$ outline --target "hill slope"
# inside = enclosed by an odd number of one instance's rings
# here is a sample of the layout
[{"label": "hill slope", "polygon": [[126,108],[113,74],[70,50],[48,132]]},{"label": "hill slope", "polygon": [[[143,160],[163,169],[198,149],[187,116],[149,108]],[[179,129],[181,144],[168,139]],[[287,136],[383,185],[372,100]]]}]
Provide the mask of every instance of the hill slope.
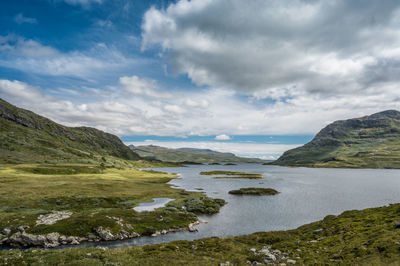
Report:
[{"label": "hill slope", "polygon": [[247,163],[245,162],[254,163],[260,163],[265,161],[259,159],[238,157],[231,153],[224,153],[211,150],[207,149],[183,148],[177,149],[173,149],[157,146],[152,145],[142,146],[136,146],[130,145],[129,147],[143,158],[161,160],[159,161],[167,162],[182,163],[186,162],[197,163]]},{"label": "hill slope", "polygon": [[301,147],[287,151],[277,160],[273,164],[289,166],[328,167],[372,168],[400,168],[400,112],[393,110],[389,110],[368,116],[353,119],[337,121],[327,126],[318,133],[312,141]]},{"label": "hill slope", "polygon": [[126,146],[122,142],[117,136],[89,127],[69,127],[63,126],[27,110],[16,107],[0,99],[0,162],[7,163],[30,162],[41,162],[47,160],[65,160],[96,159],[97,157],[112,156],[123,159],[134,160],[140,159],[140,157]]}]

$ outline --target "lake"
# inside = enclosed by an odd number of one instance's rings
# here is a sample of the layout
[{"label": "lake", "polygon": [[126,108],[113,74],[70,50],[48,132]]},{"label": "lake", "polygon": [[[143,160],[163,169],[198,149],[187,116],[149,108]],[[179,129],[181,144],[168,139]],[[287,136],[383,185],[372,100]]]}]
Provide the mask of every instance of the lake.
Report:
[{"label": "lake", "polygon": [[[384,169],[336,169],[314,168],[293,168],[255,164],[242,164],[233,166],[215,165],[191,165],[187,167],[175,168],[160,168],[155,170],[180,174],[180,178],[168,182],[174,187],[194,191],[200,188],[210,197],[226,199],[227,204],[221,208],[220,213],[210,216],[199,216],[204,223],[197,226],[199,231],[195,233],[185,232],[172,233],[155,237],[143,237],[136,239],[104,243],[85,243],[79,246],[106,246],[111,248],[167,242],[178,240],[190,240],[213,236],[222,237],[248,234],[260,231],[282,230],[293,229],[304,224],[319,220],[330,214],[339,214],[346,210],[359,209],[382,206],[387,204],[400,202],[400,170]],[[241,171],[264,174],[264,179],[215,179],[211,176],[199,175],[200,171],[210,171],[213,170]],[[269,187],[278,190],[280,194],[272,196],[245,196],[229,195],[228,191],[244,187]]]}]

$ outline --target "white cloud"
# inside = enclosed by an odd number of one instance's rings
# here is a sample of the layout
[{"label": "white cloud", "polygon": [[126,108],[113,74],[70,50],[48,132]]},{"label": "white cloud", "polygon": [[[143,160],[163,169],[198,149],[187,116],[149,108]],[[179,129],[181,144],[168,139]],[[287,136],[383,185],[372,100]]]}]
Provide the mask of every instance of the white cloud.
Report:
[{"label": "white cloud", "polygon": [[359,2],[342,0],[334,1],[315,0],[311,1],[299,0],[291,1],[290,5],[280,0],[261,1],[219,0],[210,1],[198,0],[181,0],[163,9],[152,8],[145,13],[142,27],[143,49],[155,45],[161,47],[173,71],[186,74],[198,85],[207,85],[216,87],[231,88],[241,92],[263,91],[264,96],[282,97],[279,91],[283,88],[296,88],[296,90],[327,94],[336,93],[357,95],[369,88],[400,81],[397,68],[400,63],[400,56],[398,48],[400,44],[400,3],[396,1],[377,2],[370,0]]},{"label": "white cloud", "polygon": [[177,114],[184,114],[186,112],[185,109],[184,109],[177,105],[168,104],[166,105],[162,108],[166,111]]},{"label": "white cloud", "polygon": [[[374,93],[354,96],[350,95],[312,95],[306,92],[300,93],[293,93],[289,88],[287,92],[288,97],[283,100],[279,99],[273,102],[266,102],[263,98],[257,99],[253,96],[241,97],[229,90],[213,88],[199,91],[171,92],[172,98],[157,98],[135,94],[128,94],[121,85],[108,89],[79,88],[67,92],[62,87],[58,93],[51,92],[52,97],[44,90],[19,81],[0,80],[0,97],[16,105],[33,111],[50,118],[60,123],[72,126],[84,125],[98,128],[119,135],[130,135],[134,134],[172,136],[207,135],[234,135],[256,135],[315,134],[324,126],[336,120],[358,117],[389,109],[400,109],[400,92],[396,86],[380,88],[379,92],[384,89],[385,93]],[[184,104],[187,99],[204,99],[209,103],[207,108],[192,107]],[[80,99],[74,102],[64,99],[66,93],[71,97],[67,99]],[[221,136],[217,138],[228,138]]]},{"label": "white cloud", "polygon": [[124,144],[129,145],[139,146],[144,145],[155,145],[170,148],[177,148],[188,147],[202,149],[210,149],[221,152],[229,152],[239,156],[248,157],[260,158],[265,159],[275,159],[281,155],[284,151],[298,147],[299,145],[272,144],[259,144],[227,142],[196,142],[180,141],[172,142],[170,141],[166,142],[151,140],[143,142],[127,142]]},{"label": "white cloud", "polygon": [[102,43],[97,44],[89,50],[83,52],[79,51],[73,51],[64,53],[52,47],[44,45],[36,41],[13,35],[0,36],[0,66],[16,69],[32,74],[38,74],[56,76],[64,76],[77,77],[88,80],[96,80],[102,78],[110,73],[117,72],[130,66],[135,65],[135,60],[125,58],[122,54],[113,47],[109,47]]},{"label": "white cloud", "polygon": [[225,134],[220,134],[222,135],[218,135],[214,138],[217,140],[230,140],[231,138],[231,137]]},{"label": "white cloud", "polygon": [[209,106],[209,102],[208,101],[203,99],[204,100],[198,100],[198,101],[188,98],[190,99],[186,99],[185,103],[186,105],[191,107],[206,108]]},{"label": "white cloud", "polygon": [[103,2],[103,0],[57,0],[59,1],[63,1],[68,4],[73,5],[80,5],[86,7],[87,7],[94,3],[97,4],[102,4]]},{"label": "white cloud", "polygon": [[144,79],[137,76],[133,76],[129,77],[125,76],[119,79],[120,84],[121,84],[125,91],[126,91],[133,94],[150,96],[151,97],[166,97],[166,98],[170,97],[170,94],[160,92],[160,90],[155,80]]},{"label": "white cloud", "polygon": [[30,24],[37,24],[37,20],[34,18],[26,17],[21,13],[18,14],[14,17],[14,21],[19,24],[27,23]]}]

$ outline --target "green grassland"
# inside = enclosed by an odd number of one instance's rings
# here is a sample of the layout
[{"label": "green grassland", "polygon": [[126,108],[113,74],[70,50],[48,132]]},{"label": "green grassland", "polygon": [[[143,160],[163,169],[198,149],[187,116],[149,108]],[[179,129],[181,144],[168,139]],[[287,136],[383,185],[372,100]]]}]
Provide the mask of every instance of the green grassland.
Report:
[{"label": "green grassland", "polygon": [[248,188],[241,188],[238,190],[233,190],[229,191],[229,194],[238,195],[255,195],[259,196],[266,195],[275,195],[279,193],[279,192],[274,189],[270,188],[259,188],[252,187]]},{"label": "green grassland", "polygon": [[[57,232],[67,236],[75,236],[86,237],[94,232],[97,227],[102,226],[107,228],[112,232],[117,232],[120,228],[113,216],[121,219],[133,226],[135,232],[145,236],[164,229],[183,228],[198,218],[192,213],[216,213],[223,204],[217,204],[214,199],[207,198],[201,193],[195,193],[171,188],[165,183],[178,176],[155,171],[138,170],[137,167],[149,166],[148,162],[130,161],[131,168],[109,168],[89,164],[85,165],[81,164],[35,165],[37,164],[0,165],[0,229],[10,227],[15,231],[18,225],[28,225],[27,233],[42,234]],[[152,212],[137,212],[131,209],[142,202],[150,201],[156,197],[164,197],[176,199],[169,204],[170,208],[162,208]],[[69,211],[73,213],[70,218],[59,221],[52,225],[35,225],[37,217],[42,214],[47,214],[52,211]],[[185,210],[181,206],[189,207],[191,201],[196,201],[198,207],[189,212]],[[156,220],[160,215],[164,217],[163,221]]]},{"label": "green grassland", "polygon": [[116,249],[80,248],[57,250],[45,250],[35,249],[23,251],[17,250],[0,252],[0,264],[5,265],[127,265],[217,265],[223,262],[229,261],[231,265],[245,265],[249,262],[261,261],[262,257],[251,252],[251,248],[259,249],[269,245],[273,248],[287,253],[288,257],[296,261],[296,265],[400,265],[400,228],[395,229],[395,224],[400,218],[400,203],[388,206],[368,209],[360,211],[347,211],[338,216],[326,216],[323,220],[302,226],[295,230],[255,233],[250,235],[227,238],[210,238],[191,241],[179,241],[163,244]]},{"label": "green grassland", "polygon": [[251,173],[238,171],[229,171],[219,170],[215,170],[213,171],[206,171],[200,172],[200,175],[210,175],[214,176],[217,175],[217,176],[213,178],[217,178],[215,179],[233,178],[254,179],[261,179],[263,178],[262,174],[255,173]]}]

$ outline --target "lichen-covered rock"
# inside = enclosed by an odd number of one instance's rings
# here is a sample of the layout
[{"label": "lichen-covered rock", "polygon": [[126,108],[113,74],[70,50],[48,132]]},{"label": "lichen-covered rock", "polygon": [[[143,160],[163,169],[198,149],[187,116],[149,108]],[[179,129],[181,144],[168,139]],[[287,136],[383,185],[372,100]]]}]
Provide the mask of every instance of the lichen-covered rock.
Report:
[{"label": "lichen-covered rock", "polygon": [[73,213],[72,212],[64,211],[53,211],[52,213],[44,215],[40,215],[37,220],[36,223],[36,225],[51,225],[57,222],[57,221],[69,218]]},{"label": "lichen-covered rock", "polygon": [[101,226],[96,229],[96,232],[101,239],[105,241],[115,240],[116,238],[109,230],[105,229]]},{"label": "lichen-covered rock", "polygon": [[277,264],[281,262],[286,260],[286,262],[291,264],[296,263],[296,261],[286,258],[288,254],[279,250],[272,249],[272,247],[270,246],[265,246],[260,249],[261,250],[256,250],[255,248],[251,248],[250,251],[251,255],[249,259],[250,259],[250,262],[254,265],[262,265]]}]

